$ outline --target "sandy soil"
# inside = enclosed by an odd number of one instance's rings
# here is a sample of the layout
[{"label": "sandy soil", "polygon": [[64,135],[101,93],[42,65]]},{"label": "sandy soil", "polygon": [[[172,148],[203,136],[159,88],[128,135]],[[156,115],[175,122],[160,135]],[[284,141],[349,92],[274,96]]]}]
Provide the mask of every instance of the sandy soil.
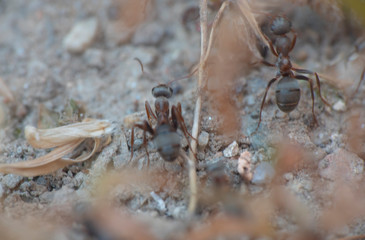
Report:
[{"label": "sandy soil", "polygon": [[[92,1],[84,0],[44,1],[0,0],[0,76],[16,98],[13,102],[1,102],[0,163],[25,161],[44,155],[47,151],[34,149],[25,141],[23,129],[27,125],[49,128],[70,120],[67,111],[73,100],[83,109],[82,116],[110,120],[114,127],[112,142],[90,160],[61,169],[52,174],[31,178],[8,174],[0,174],[0,239],[328,239],[341,238],[365,233],[364,190],[364,135],[365,118],[364,83],[354,97],[350,97],[359,79],[364,63],[364,49],[353,53],[360,31],[338,16],[337,22],[313,5],[282,8],[291,20],[298,34],[297,43],[291,55],[294,62],[303,67],[331,77],[322,78],[322,93],[333,107],[329,107],[322,103],[315,88],[315,112],[319,125],[313,125],[310,91],[306,82],[300,82],[301,99],[297,108],[289,114],[281,113],[275,103],[274,85],[270,91],[263,110],[260,128],[253,134],[258,122],[260,106],[266,85],[276,74],[275,68],[251,64],[247,72],[248,61],[242,63],[243,73],[229,83],[229,99],[225,104],[234,106],[234,113],[217,110],[209,94],[203,93],[204,99],[201,122],[201,143],[197,152],[198,198],[198,208],[194,217],[188,213],[189,183],[187,164],[169,163],[163,161],[150,140],[149,146],[151,166],[146,170],[146,155],[142,146],[142,131],[137,131],[134,158],[129,165],[130,149],[131,121],[146,119],[144,103],[148,101],[152,107],[154,99],[150,90],[156,85],[186,75],[200,59],[200,34],[196,17],[184,23],[182,19],[188,8],[197,6],[196,1],[157,0],[147,8],[148,15],[132,14],[137,22],[135,32],[129,32],[118,23],[122,12],[109,0]],[[196,77],[173,84],[174,93],[170,104],[181,103],[183,116],[189,132],[192,125],[196,97],[204,90],[197,91]],[[83,29],[92,35],[83,46],[75,50],[64,41],[73,27],[86,20],[97,22],[97,28]],[[234,135],[227,136],[221,130],[227,118],[235,118]],[[187,152],[189,147],[180,130],[182,140],[182,149]],[[239,164],[247,164],[248,170],[240,175]],[[142,73],[136,57],[142,61],[147,75]],[[211,9],[209,19],[213,19],[215,11]],[[272,62],[276,59],[269,55],[267,59]],[[277,8],[269,8],[276,14]]]}]

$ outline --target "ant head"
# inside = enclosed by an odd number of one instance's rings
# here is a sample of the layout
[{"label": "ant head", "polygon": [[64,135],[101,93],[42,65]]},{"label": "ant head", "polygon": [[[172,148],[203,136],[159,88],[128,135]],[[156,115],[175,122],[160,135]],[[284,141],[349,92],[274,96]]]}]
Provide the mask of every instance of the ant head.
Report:
[{"label": "ant head", "polygon": [[[196,72],[198,68],[196,68],[193,72],[186,76],[176,79],[170,81],[166,84],[161,84],[161,83],[152,89],[152,93],[155,98],[160,97],[158,96],[163,96],[167,98],[169,98],[172,96],[173,92],[172,88],[170,86],[173,82],[178,81],[184,79],[190,78]],[[143,75],[144,74],[145,74],[143,65],[140,59],[136,58],[133,58],[140,64]]]},{"label": "ant head", "polygon": [[171,97],[173,93],[173,89],[167,85],[165,84],[159,84],[159,85],[153,88],[152,91],[152,95],[156,98],[162,96],[168,98],[170,98]]},{"label": "ant head", "polygon": [[274,18],[271,23],[271,31],[276,35],[282,35],[286,34],[291,31],[291,26],[292,26],[291,22],[288,18],[279,15]]}]

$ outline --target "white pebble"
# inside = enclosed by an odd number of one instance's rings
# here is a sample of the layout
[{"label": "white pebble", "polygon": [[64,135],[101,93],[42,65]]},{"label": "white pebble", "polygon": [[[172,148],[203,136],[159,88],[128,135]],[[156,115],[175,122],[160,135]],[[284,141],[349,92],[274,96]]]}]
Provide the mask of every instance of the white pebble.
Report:
[{"label": "white pebble", "polygon": [[71,53],[73,53],[78,54],[83,52],[92,44],[96,37],[98,32],[98,20],[95,18],[91,18],[84,20],[75,24],[71,30],[64,39],[63,43],[65,48]]},{"label": "white pebble", "polygon": [[336,111],[338,111],[342,112],[346,110],[346,106],[344,102],[345,101],[339,100],[333,105],[333,109]]},{"label": "white pebble", "polygon": [[223,155],[226,157],[233,157],[238,155],[239,151],[238,143],[235,141],[233,142],[225,149],[224,148]]}]

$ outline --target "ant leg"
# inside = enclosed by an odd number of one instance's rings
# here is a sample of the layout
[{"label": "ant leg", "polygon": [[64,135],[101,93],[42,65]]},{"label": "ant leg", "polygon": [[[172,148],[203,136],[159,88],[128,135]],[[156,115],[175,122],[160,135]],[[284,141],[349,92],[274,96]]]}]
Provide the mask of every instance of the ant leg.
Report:
[{"label": "ant leg", "polygon": [[256,130],[255,129],[254,134],[258,129],[260,125],[261,121],[261,117],[262,111],[265,101],[267,94],[269,89],[273,82],[274,83],[278,78],[279,77],[274,77],[276,78],[271,79],[268,84],[266,88],[264,96],[261,104],[259,116],[259,120]]},{"label": "ant leg", "polygon": [[[318,87],[319,93],[319,95],[323,103],[324,103],[328,106],[331,107],[331,105],[323,98],[321,93],[320,82],[318,74],[315,71],[314,73],[310,71],[305,69],[293,68],[291,69],[295,71],[296,72],[306,74],[314,74],[316,78],[316,82]],[[302,79],[300,80],[304,80],[306,79]]]},{"label": "ant leg", "polygon": [[362,81],[364,80],[365,76],[365,68],[364,68],[361,75],[360,80],[356,88],[356,89],[352,95],[352,97],[354,97],[358,91],[360,87]]},{"label": "ant leg", "polygon": [[[189,132],[188,132],[183,118],[179,109],[180,108],[181,110],[181,105],[178,104],[178,105],[179,107],[176,107],[175,105],[172,106],[171,111],[171,115],[172,121],[175,127],[177,127],[177,123],[179,125],[188,143],[189,149],[194,155],[196,159],[196,153],[194,153],[191,147],[188,136],[189,136],[195,140],[196,142],[197,140],[193,137],[191,136]],[[175,125],[176,123],[176,126]]]},{"label": "ant leg", "polygon": [[264,34],[263,35],[269,44],[270,49],[273,54],[277,57],[278,57],[278,54],[275,49],[271,40]]},{"label": "ant leg", "polygon": [[132,160],[134,152],[133,150],[134,140],[134,130],[136,127],[142,130],[143,130],[144,138],[143,143],[145,147],[146,152],[148,157],[148,166],[149,164],[149,157],[147,149],[147,145],[146,132],[147,130],[152,136],[154,133],[154,131],[147,121],[144,121],[143,124],[134,124],[132,128],[131,137],[131,157],[128,162],[128,163]]},{"label": "ant leg", "polygon": [[305,69],[296,68],[292,68],[292,70],[298,73],[307,74],[313,74],[313,72]]},{"label": "ant leg", "polygon": [[150,105],[146,100],[145,103],[145,108],[147,115],[150,126],[151,124],[151,116],[155,119],[157,120],[157,118],[153,111],[152,110]]},{"label": "ant leg", "polygon": [[196,141],[198,140],[194,138],[188,131],[185,124],[184,120],[182,116],[181,104],[180,101],[177,105],[177,109],[179,114],[179,118],[175,118],[175,120],[172,116],[172,120],[175,121],[174,124],[175,127],[177,127],[178,120],[179,121],[183,124],[179,126],[190,136],[188,137],[190,137]]},{"label": "ant leg", "polygon": [[268,62],[266,60],[262,60],[261,63],[267,66],[272,67],[276,67],[276,65]]},{"label": "ant leg", "polygon": [[319,77],[317,73],[314,73],[315,75],[318,88],[319,92],[319,95],[323,103],[324,103],[328,106],[331,107],[331,105],[322,97],[321,93],[320,82]]},{"label": "ant leg", "polygon": [[294,36],[293,38],[289,52],[292,51],[296,43],[297,35],[297,33],[293,30],[291,30]]},{"label": "ant leg", "polygon": [[318,126],[318,122],[315,115],[314,110],[314,96],[313,87],[313,83],[312,79],[309,78],[305,76],[301,75],[295,75],[294,78],[297,79],[301,80],[308,81],[310,85],[311,96],[312,100],[312,111],[313,119],[316,125],[317,124]]}]

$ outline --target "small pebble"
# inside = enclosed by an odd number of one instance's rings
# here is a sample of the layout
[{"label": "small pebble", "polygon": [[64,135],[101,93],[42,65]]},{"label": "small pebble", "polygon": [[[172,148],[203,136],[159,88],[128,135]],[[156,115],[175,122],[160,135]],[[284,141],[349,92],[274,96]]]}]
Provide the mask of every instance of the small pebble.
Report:
[{"label": "small pebble", "polygon": [[209,139],[209,134],[207,132],[203,131],[202,131],[199,136],[198,139],[198,144],[201,149],[203,149],[207,146]]},{"label": "small pebble", "polygon": [[258,185],[268,183],[271,181],[275,174],[275,171],[273,167],[270,163],[266,162],[261,162],[256,168],[254,172],[253,177],[251,182]]},{"label": "small pebble", "polygon": [[252,180],[251,161],[251,153],[247,151],[243,151],[245,152],[242,152],[239,158],[238,163],[237,170],[238,172],[244,180],[248,181],[248,182]]},{"label": "small pebble", "polygon": [[336,111],[342,112],[346,111],[346,106],[343,100],[339,100],[333,105],[333,109]]},{"label": "small pebble", "polygon": [[166,211],[166,205],[163,199],[158,195],[156,193],[152,191],[153,192],[150,192],[151,197],[156,201],[158,208],[159,211],[164,212]]},{"label": "small pebble", "polygon": [[79,54],[85,51],[93,42],[95,40],[98,33],[98,22],[97,18],[90,18],[79,22],[75,24],[71,30],[66,36],[64,39],[63,44],[67,51],[71,53],[78,54]]},{"label": "small pebble", "polygon": [[9,189],[12,189],[16,187],[20,182],[23,178],[24,177],[12,174],[6,174],[8,175],[4,176],[2,181],[5,186]]},{"label": "small pebble", "polygon": [[101,69],[104,65],[104,61],[105,61],[103,52],[101,50],[97,49],[88,49],[84,54],[84,56],[83,56],[86,63],[89,67],[93,67]]},{"label": "small pebble", "polygon": [[224,148],[223,155],[226,157],[233,157],[238,155],[239,153],[239,147],[237,142],[236,141],[232,142],[225,150]]},{"label": "small pebble", "polygon": [[74,187],[78,188],[79,187],[80,187],[84,180],[85,176],[86,175],[82,172],[78,172],[75,176],[73,180]]},{"label": "small pebble", "polygon": [[294,177],[292,173],[290,172],[286,173],[283,175],[283,176],[286,181],[290,181],[293,180],[293,176]]},{"label": "small pebble", "polygon": [[249,95],[246,99],[246,102],[248,106],[252,106],[256,104],[256,100],[254,96],[253,95]]}]

